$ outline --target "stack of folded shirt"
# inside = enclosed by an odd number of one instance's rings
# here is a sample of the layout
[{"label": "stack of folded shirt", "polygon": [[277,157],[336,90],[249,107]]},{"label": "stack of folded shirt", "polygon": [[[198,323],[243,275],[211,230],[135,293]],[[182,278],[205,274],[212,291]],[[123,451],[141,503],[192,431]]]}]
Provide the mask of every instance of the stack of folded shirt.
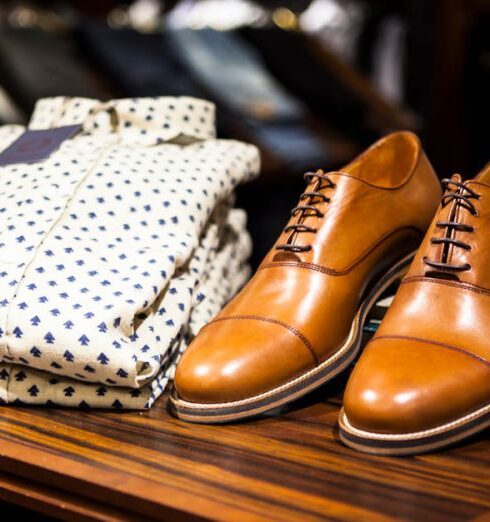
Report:
[{"label": "stack of folded shirt", "polygon": [[[149,408],[172,377],[175,361],[198,330],[217,313],[247,279],[250,244],[243,211],[233,208],[234,187],[258,174],[259,160],[257,148],[240,142],[215,139],[214,106],[207,101],[186,97],[127,99],[104,102],[90,99],[57,97],[38,101],[28,129],[46,129],[82,123],[82,130],[42,161],[0,166],[0,401],[7,403],[54,404],[80,407]],[[19,126],[0,126],[0,149],[5,149],[26,130]]]}]

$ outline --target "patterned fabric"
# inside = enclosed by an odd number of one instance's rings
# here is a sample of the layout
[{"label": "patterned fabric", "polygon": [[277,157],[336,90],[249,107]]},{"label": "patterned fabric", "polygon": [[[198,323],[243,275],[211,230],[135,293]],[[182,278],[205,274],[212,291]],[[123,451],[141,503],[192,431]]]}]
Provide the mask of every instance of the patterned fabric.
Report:
[{"label": "patterned fabric", "polygon": [[[37,163],[12,165],[0,168],[0,400],[6,403],[20,402],[92,407],[149,408],[172,376],[175,360],[198,330],[217,313],[249,276],[246,261],[251,249],[243,212],[232,208],[234,187],[258,174],[259,163],[257,148],[235,141],[214,139],[214,105],[194,98],[123,99],[102,103],[96,100],[58,97],[39,101],[28,127],[33,130],[82,123],[84,131],[66,142],[46,160]],[[0,127],[0,148],[4,149],[25,130],[18,126]]]}]

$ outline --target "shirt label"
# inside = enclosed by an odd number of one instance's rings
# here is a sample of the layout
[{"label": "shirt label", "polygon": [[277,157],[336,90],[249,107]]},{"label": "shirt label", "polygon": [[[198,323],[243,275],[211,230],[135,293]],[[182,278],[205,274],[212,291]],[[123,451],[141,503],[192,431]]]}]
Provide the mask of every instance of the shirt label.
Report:
[{"label": "shirt label", "polygon": [[39,130],[27,130],[16,140],[0,154],[0,166],[4,166],[19,163],[34,163],[45,159],[58,149],[65,140],[71,138],[82,128],[82,124],[71,125]]}]

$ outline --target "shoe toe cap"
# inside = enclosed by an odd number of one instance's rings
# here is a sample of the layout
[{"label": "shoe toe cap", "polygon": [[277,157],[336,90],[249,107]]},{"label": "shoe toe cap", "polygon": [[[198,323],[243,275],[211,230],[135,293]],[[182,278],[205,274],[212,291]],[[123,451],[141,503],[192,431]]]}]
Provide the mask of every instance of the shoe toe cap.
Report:
[{"label": "shoe toe cap", "polygon": [[469,413],[482,406],[490,400],[490,367],[482,362],[457,349],[451,349],[439,344],[416,339],[375,338],[360,359],[349,380],[344,397],[344,412],[350,424],[359,429],[372,432],[401,434],[426,430],[451,421]]},{"label": "shoe toe cap", "polygon": [[232,318],[213,322],[202,329],[186,351],[178,365],[175,378],[175,388],[179,397],[186,401],[197,403],[225,403],[249,398],[270,390],[282,384],[313,367],[314,362],[311,354],[299,337],[283,325],[273,322],[250,318]]}]

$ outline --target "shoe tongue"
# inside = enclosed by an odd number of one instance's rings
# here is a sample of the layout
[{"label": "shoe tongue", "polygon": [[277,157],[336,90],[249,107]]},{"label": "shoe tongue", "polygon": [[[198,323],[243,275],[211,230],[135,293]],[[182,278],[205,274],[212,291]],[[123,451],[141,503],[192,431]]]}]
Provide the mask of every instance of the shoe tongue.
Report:
[{"label": "shoe tongue", "polygon": [[480,182],[487,183],[485,184],[490,184],[490,164],[489,162],[477,176],[475,179]]},{"label": "shoe tongue", "polygon": [[280,252],[276,254],[275,254],[273,258],[274,263],[275,262],[301,262],[301,258],[294,253],[290,252]]},{"label": "shoe tongue", "polygon": [[461,175],[456,173],[451,176],[451,180],[457,183],[462,183],[463,181],[462,177]]}]

